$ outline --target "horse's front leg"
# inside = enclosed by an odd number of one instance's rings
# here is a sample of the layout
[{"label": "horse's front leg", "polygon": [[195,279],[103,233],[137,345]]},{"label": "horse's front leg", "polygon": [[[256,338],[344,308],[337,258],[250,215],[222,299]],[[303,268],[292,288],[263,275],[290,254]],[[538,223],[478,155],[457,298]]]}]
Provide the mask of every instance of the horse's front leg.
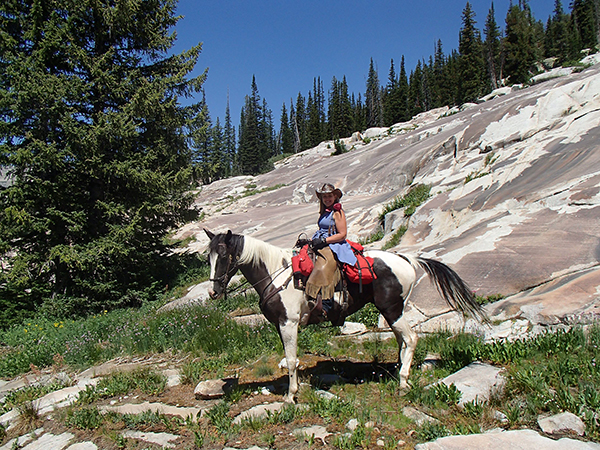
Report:
[{"label": "horse's front leg", "polygon": [[294,403],[294,397],[298,390],[298,376],[297,372],[298,362],[297,356],[298,334],[298,320],[291,320],[288,318],[284,324],[280,325],[280,336],[283,344],[289,375],[289,387],[288,392],[285,398],[285,403]]}]

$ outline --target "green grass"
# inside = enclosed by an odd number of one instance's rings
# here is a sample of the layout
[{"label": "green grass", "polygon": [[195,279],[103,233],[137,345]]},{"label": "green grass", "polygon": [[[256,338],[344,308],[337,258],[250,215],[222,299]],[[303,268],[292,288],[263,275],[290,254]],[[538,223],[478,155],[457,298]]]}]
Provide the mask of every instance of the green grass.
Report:
[{"label": "green grass", "polygon": [[359,243],[364,246],[365,245],[375,242],[380,241],[384,236],[385,235],[383,229],[378,229],[378,230],[367,237],[363,239],[359,239]]},{"label": "green grass", "polygon": [[382,246],[382,250],[387,250],[396,246],[399,244],[401,239],[406,232],[407,231],[407,227],[405,226],[401,226],[395,231],[387,242]]},{"label": "green grass", "polygon": [[[448,434],[472,433],[498,426],[508,428],[535,427],[538,415],[570,410],[586,423],[586,439],[600,441],[600,422],[596,413],[600,408],[600,367],[598,360],[600,341],[600,324],[586,328],[575,327],[569,331],[542,334],[527,340],[484,342],[477,335],[438,333],[420,338],[414,358],[409,392],[400,392],[394,373],[382,371],[379,379],[368,378],[334,385],[329,390],[337,396],[332,401],[321,398],[308,386],[302,385],[299,400],[307,406],[305,410],[286,409],[261,421],[252,421],[239,426],[232,424],[232,406],[252,395],[249,389],[238,389],[211,409],[199,422],[181,423],[156,415],[133,417],[99,416],[95,402],[140,391],[154,396],[164,391],[166,381],[162,375],[149,371],[113,374],[80,394],[80,401],[65,413],[65,424],[99,434],[126,421],[131,427],[188,428],[190,440],[208,446],[221,446],[242,436],[255,435],[256,444],[278,445],[279,434],[274,427],[297,427],[305,423],[323,423],[342,430],[349,418],[357,418],[360,424],[374,422],[388,443],[403,439],[411,445]],[[227,312],[257,303],[255,294],[232,296],[226,301],[167,312],[158,312],[160,302],[137,309],[107,312],[81,320],[51,321],[43,318],[0,332],[0,341],[7,344],[0,358],[0,375],[8,377],[29,371],[32,363],[40,369],[54,365],[80,369],[122,355],[146,355],[168,351],[186,356],[188,362],[182,368],[185,382],[195,383],[208,377],[229,375],[242,365],[257,361],[256,376],[279,377],[263,361],[275,360],[284,354],[276,330],[270,325],[254,328],[240,325],[227,318]],[[394,340],[362,342],[340,337],[338,327],[308,326],[299,332],[299,356],[322,355],[334,360],[372,363],[373,372],[382,364],[395,361],[398,349]],[[503,394],[494,396],[487,402],[471,402],[461,410],[456,405],[461,396],[454,386],[430,385],[476,360],[483,361],[504,369],[507,381]],[[375,445],[376,433],[361,425],[351,434],[336,439],[338,448],[371,447]],[[21,407],[25,410],[32,400],[59,386],[28,389],[8,394],[4,408]],[[400,412],[408,404],[438,419],[439,424],[417,427]],[[374,328],[378,318],[377,310],[371,304],[350,318]],[[432,371],[424,372],[418,369],[428,353],[439,353],[441,361]],[[503,411],[509,424],[495,422],[493,411]],[[489,296],[478,301],[495,301],[500,296]]]},{"label": "green grass", "polygon": [[407,194],[401,197],[399,196],[384,206],[383,210],[380,214],[379,219],[382,224],[387,213],[401,208],[405,208],[405,216],[410,216],[415,213],[416,208],[425,202],[429,198],[430,194],[431,186],[422,184],[418,184],[412,187],[411,187]]}]

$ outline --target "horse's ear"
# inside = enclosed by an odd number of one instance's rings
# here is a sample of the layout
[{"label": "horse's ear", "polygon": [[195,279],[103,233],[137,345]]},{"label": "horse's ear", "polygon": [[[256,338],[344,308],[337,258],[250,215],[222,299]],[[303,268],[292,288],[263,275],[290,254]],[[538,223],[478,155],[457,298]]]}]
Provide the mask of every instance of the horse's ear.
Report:
[{"label": "horse's ear", "polygon": [[206,233],[210,240],[212,240],[215,236],[215,234],[208,230],[209,229],[204,228],[205,233]]},{"label": "horse's ear", "polygon": [[225,238],[225,243],[228,245],[233,235],[232,231],[230,230],[228,230],[226,235]]}]

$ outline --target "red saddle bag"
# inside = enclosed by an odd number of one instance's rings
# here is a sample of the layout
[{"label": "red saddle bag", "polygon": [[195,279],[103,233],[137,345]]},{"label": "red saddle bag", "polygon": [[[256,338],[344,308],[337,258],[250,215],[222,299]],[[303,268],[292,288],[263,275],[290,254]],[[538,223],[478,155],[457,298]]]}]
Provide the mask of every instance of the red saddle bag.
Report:
[{"label": "red saddle bag", "polygon": [[314,264],[308,253],[308,244],[302,247],[297,255],[292,256],[292,267],[294,274],[301,274],[306,277],[310,275],[314,267]]},{"label": "red saddle bag", "polygon": [[355,265],[344,264],[344,271],[348,279],[348,281],[362,285],[372,283],[377,278],[373,268],[374,259],[363,255],[364,248],[361,244],[351,241],[347,241],[350,245],[357,259],[357,261]]}]

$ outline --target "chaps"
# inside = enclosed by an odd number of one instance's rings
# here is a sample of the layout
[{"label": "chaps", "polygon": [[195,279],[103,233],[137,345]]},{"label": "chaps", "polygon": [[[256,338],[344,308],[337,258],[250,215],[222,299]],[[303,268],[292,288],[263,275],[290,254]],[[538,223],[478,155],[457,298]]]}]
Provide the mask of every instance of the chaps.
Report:
[{"label": "chaps", "polygon": [[328,299],[333,298],[335,289],[341,278],[340,272],[338,268],[337,262],[331,249],[328,246],[315,252],[316,256],[314,264],[314,268],[307,281],[306,286],[306,294],[311,298],[316,299],[320,293],[322,299]]}]

